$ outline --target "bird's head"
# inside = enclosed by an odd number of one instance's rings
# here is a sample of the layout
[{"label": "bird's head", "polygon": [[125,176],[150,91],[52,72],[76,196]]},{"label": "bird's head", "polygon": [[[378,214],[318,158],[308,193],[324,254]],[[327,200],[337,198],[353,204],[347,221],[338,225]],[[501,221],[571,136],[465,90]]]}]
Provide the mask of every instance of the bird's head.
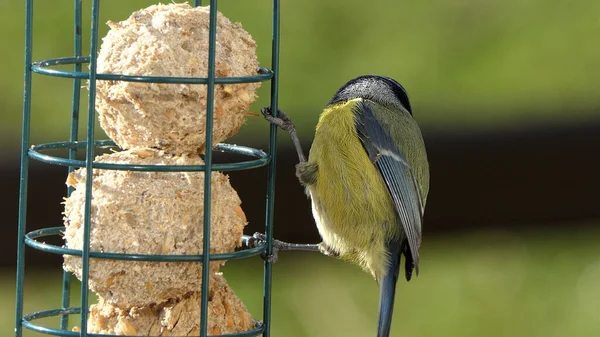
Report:
[{"label": "bird's head", "polygon": [[405,110],[412,115],[411,105],[406,91],[402,85],[392,78],[376,75],[363,75],[349,81],[339,89],[328,104],[329,105],[346,101],[353,99],[360,98],[367,99],[382,105]]}]

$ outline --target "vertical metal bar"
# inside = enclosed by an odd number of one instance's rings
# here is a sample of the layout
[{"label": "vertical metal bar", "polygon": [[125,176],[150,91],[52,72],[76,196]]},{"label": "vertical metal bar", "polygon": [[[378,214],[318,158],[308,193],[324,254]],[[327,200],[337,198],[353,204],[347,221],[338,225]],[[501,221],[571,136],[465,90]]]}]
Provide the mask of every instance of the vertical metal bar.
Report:
[{"label": "vertical metal bar", "polygon": [[[275,190],[277,139],[277,128],[271,123],[270,130],[269,150],[270,158],[268,173],[265,232],[267,239],[266,253],[268,257],[273,251],[273,226],[274,212]],[[273,0],[272,27],[272,64],[271,68],[274,74],[271,83],[271,110],[276,116],[278,112],[278,93],[279,71],[279,46],[280,24],[280,5],[279,0]],[[263,320],[265,325],[265,329],[263,333],[264,337],[270,337],[271,317],[272,275],[272,264],[265,260],[264,273],[264,289]]]},{"label": "vertical metal bar", "polygon": [[[75,78],[73,81],[72,106],[71,115],[71,126],[69,138],[70,143],[78,140],[78,132],[80,113],[81,79]],[[78,57],[82,56],[82,0],[74,0],[74,56]],[[76,159],[77,153],[77,148],[69,148],[69,159]],[[81,63],[75,63],[74,68],[74,72],[80,72],[82,68]],[[67,191],[68,197],[73,192],[74,188],[69,186]],[[68,173],[74,172],[75,168],[76,167],[69,167]]]},{"label": "vertical metal bar", "polygon": [[197,7],[202,5],[202,1],[200,0],[194,0],[194,7]]},{"label": "vertical metal bar", "polygon": [[99,0],[92,0],[90,50],[89,81],[88,114],[87,126],[86,163],[86,184],[84,212],[84,228],[83,235],[82,260],[81,295],[81,320],[80,325],[81,329],[80,336],[87,337],[88,296],[89,279],[90,247],[91,209],[92,201],[93,175],[94,146],[96,82],[97,55],[98,39]]},{"label": "vertical metal bar", "polygon": [[207,97],[206,120],[205,157],[204,182],[204,194],[203,245],[201,303],[200,332],[200,336],[204,337],[208,336],[207,330],[208,314],[209,271],[211,216],[211,188],[212,166],[212,143],[214,102],[216,41],[217,13],[217,0],[210,0],[209,48],[208,54]]},{"label": "vertical metal bar", "polygon": [[21,146],[20,179],[18,230],[16,278],[16,308],[15,337],[20,337],[22,334],[22,325],[24,293],[23,293],[25,262],[25,247],[24,240],[26,231],[27,191],[28,183],[28,151],[30,144],[31,81],[32,77],[31,67],[32,59],[32,42],[33,12],[33,0],[27,0],[25,6],[26,18],[25,16],[24,84],[24,93],[22,127]]},{"label": "vertical metal bar", "polygon": [[[78,140],[79,112],[81,85],[81,79],[73,79],[72,107],[71,128],[70,132],[69,141],[74,142]],[[82,53],[82,0],[74,0],[74,56],[79,57]],[[70,307],[71,274],[63,269],[62,296],[61,304],[63,309]],[[68,327],[69,315],[62,315],[60,326],[61,330],[66,330]],[[76,159],[77,153],[77,149],[72,147],[69,151],[69,159]],[[73,70],[77,72],[81,71],[81,63],[76,63]],[[74,189],[73,187],[69,186],[67,190],[67,196],[70,196]],[[75,168],[73,167],[69,167],[68,173],[73,172]]]}]

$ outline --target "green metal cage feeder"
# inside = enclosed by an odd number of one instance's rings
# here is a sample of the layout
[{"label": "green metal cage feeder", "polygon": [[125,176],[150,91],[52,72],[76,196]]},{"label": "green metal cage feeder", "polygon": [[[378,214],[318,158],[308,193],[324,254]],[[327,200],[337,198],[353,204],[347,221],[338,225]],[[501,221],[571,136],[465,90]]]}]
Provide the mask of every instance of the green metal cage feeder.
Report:
[{"label": "green metal cage feeder", "polygon": [[[208,65],[208,76],[203,78],[143,76],[130,76],[115,74],[100,74],[96,72],[98,44],[98,24],[101,0],[92,0],[89,57],[82,54],[82,0],[74,0],[74,56],[33,62],[32,57],[34,22],[34,0],[26,0],[24,94],[18,230],[15,337],[23,336],[23,328],[43,334],[59,336],[113,336],[87,333],[89,300],[88,295],[90,258],[120,260],[171,262],[200,262],[205,265],[214,260],[246,258],[259,255],[271,255],[273,251],[273,218],[277,128],[271,124],[269,135],[269,146],[267,152],[243,146],[219,144],[214,148],[206,147],[203,165],[132,165],[94,162],[95,150],[116,145],[111,140],[94,140],[95,119],[96,81],[103,80],[183,84],[198,84],[207,86],[206,144],[212,144],[214,97],[215,84],[232,84],[271,81],[270,104],[272,111],[278,111],[278,74],[280,9],[278,0],[272,0],[272,69],[260,68],[255,76],[219,78],[215,77],[217,0],[210,0],[210,11]],[[45,243],[42,238],[60,235],[65,227],[50,227],[28,232],[26,222],[29,163],[33,159],[47,164],[65,166],[69,173],[78,168],[85,168],[89,173],[94,169],[169,172],[203,171],[206,177],[210,177],[212,171],[233,171],[268,166],[265,227],[266,241],[257,247],[223,254],[181,255],[157,255],[125,254],[90,251],[91,200],[93,175],[87,173],[86,180],[85,210],[82,251]],[[25,251],[27,247],[53,254],[82,256],[81,296],[79,307],[70,304],[71,274],[63,270],[62,299],[59,308],[29,313],[23,313],[24,291]],[[31,104],[33,98],[31,83],[33,74],[67,78],[71,79],[73,84],[70,136],[68,141],[42,144],[33,146],[30,142]],[[270,336],[272,263],[265,261],[263,291],[264,297],[262,321],[251,331],[220,336]],[[202,268],[201,307],[199,320],[201,337],[207,336],[209,276],[209,268]],[[204,252],[210,252],[211,179],[204,179],[204,218],[203,239]],[[85,141],[78,138],[80,94],[82,80],[89,80],[89,92],[87,110],[87,135]],[[213,150],[244,155],[251,158],[245,161],[213,165],[212,154]],[[60,317],[60,328],[51,328],[37,323],[39,318]],[[69,315],[80,315],[80,332],[68,330]],[[69,154],[62,157],[48,153],[59,148]],[[85,160],[77,160],[77,152],[85,148]],[[60,65],[71,65],[73,70],[58,70]],[[89,64],[89,72],[81,70],[83,64]],[[194,6],[202,5],[200,0],[194,0]],[[71,186],[67,192],[68,196],[74,190]],[[245,242],[250,237],[244,236]]]}]

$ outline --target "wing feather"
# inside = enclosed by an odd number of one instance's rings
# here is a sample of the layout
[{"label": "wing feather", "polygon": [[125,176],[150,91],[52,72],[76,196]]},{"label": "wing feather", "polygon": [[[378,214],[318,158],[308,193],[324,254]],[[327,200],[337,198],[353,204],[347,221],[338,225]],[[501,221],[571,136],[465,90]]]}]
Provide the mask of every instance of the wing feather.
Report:
[{"label": "wing feather", "polygon": [[405,155],[399,148],[386,130],[382,126],[373,113],[372,109],[378,109],[376,103],[361,101],[355,107],[357,131],[362,144],[384,181],[392,199],[408,243],[416,271],[418,274],[419,252],[421,241],[423,210],[423,203],[420,191],[410,165]]}]

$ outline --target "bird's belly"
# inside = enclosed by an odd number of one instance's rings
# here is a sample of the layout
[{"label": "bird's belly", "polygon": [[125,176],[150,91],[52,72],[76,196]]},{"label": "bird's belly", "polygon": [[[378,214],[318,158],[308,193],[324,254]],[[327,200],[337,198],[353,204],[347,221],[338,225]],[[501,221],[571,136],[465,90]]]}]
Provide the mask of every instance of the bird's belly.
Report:
[{"label": "bird's belly", "polygon": [[311,193],[311,197],[312,213],[319,233],[322,238],[324,243],[333,248],[339,246],[339,238],[337,234],[334,226],[332,226],[326,215],[322,210],[322,206],[317,198]]},{"label": "bird's belly", "polygon": [[[384,239],[393,233],[397,218],[393,208],[391,199],[383,182],[377,174],[367,174],[368,170],[375,167],[364,167],[359,171],[348,173],[349,165],[338,169],[337,174],[330,175],[330,180],[324,185],[327,191],[317,186],[309,189],[312,205],[312,211],[316,226],[325,244],[341,255],[354,255],[357,250],[365,250],[366,247],[383,246]],[[357,175],[349,180],[354,182],[353,186],[348,185],[348,175]]]},{"label": "bird's belly", "polygon": [[[369,272],[378,280],[383,274],[383,269],[388,258],[386,254],[385,246],[386,238],[397,235],[393,228],[397,228],[397,218],[393,215],[387,219],[383,216],[386,212],[381,211],[374,215],[365,214],[361,217],[332,217],[327,205],[315,193],[311,193],[311,199],[313,216],[318,230],[327,249],[338,254],[342,258],[356,263]],[[348,214],[355,213],[350,210],[345,209]]]}]

